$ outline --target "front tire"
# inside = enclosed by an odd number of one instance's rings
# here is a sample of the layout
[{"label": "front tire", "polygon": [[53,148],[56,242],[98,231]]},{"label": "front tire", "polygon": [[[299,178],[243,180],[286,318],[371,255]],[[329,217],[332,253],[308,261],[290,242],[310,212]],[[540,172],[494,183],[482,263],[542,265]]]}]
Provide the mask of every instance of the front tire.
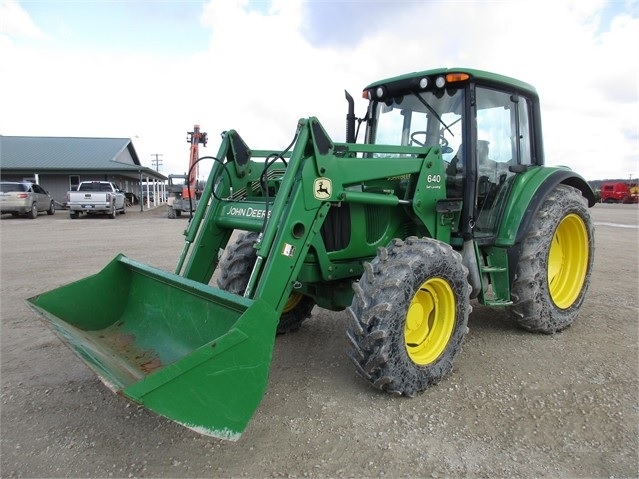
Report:
[{"label": "front tire", "polygon": [[277,330],[277,334],[282,334],[296,332],[301,328],[303,322],[310,317],[315,304],[313,299],[300,293],[292,292],[288,298],[278,324]]},{"label": "front tire", "polygon": [[594,229],[590,215],[584,199],[578,190],[565,185],[558,185],[546,198],[536,215],[524,241],[511,292],[513,304],[510,308],[511,318],[523,328],[530,331],[550,334],[563,330],[572,324],[580,309],[590,282],[594,255]]},{"label": "front tire", "polygon": [[[235,243],[228,246],[226,254],[220,263],[221,274],[218,280],[218,288],[242,296],[248,284],[249,278],[257,257],[256,252],[253,246],[257,240],[258,234],[254,232],[241,233]],[[310,315],[315,304],[313,299],[296,292],[292,292],[286,303],[277,327],[277,334],[282,334],[299,330],[302,324]]]},{"label": "front tire", "polygon": [[397,239],[386,249],[379,249],[376,259],[365,265],[365,271],[359,283],[355,283],[353,303],[348,309],[351,319],[347,333],[352,346],[350,354],[359,374],[379,389],[395,394],[413,396],[439,381],[452,370],[454,358],[460,353],[463,339],[467,331],[468,316],[471,310],[469,299],[471,289],[467,279],[468,272],[462,263],[461,256],[448,245],[429,238],[410,237],[403,241]]}]

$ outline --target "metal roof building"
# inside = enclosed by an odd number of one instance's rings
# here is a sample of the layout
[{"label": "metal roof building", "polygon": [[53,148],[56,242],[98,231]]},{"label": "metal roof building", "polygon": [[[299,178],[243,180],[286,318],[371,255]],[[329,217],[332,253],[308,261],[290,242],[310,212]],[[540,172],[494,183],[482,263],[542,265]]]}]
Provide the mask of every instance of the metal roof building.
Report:
[{"label": "metal roof building", "polygon": [[26,180],[36,182],[49,191],[57,203],[65,203],[67,191],[76,188],[80,181],[100,180],[112,182],[128,193],[134,200],[142,197],[143,188],[153,185],[152,189],[160,190],[154,185],[163,185],[167,177],[152,169],[141,165],[131,139],[127,138],[43,137],[17,136],[0,136],[0,177],[6,181],[19,181]]}]

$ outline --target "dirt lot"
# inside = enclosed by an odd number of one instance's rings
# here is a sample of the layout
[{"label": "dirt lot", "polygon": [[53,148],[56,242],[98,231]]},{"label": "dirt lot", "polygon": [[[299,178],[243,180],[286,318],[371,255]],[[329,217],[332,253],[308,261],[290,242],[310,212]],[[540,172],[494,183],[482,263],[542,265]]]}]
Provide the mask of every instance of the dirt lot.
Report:
[{"label": "dirt lot", "polygon": [[200,436],[111,393],[47,328],[23,302],[28,297],[97,272],[119,252],[172,272],[181,249],[186,219],[167,220],[162,209],[147,212],[131,211],[113,221],[105,218],[69,219],[65,211],[31,220],[3,216],[0,221],[1,259],[1,477],[350,477],[638,477],[639,334],[638,321],[639,207],[635,205],[597,205],[592,211],[596,226],[597,251],[591,289],[577,322],[565,332],[550,337],[523,332],[510,323],[505,313],[474,305],[465,346],[450,377],[414,399],[391,397],[375,390],[357,376],[346,355],[345,314],[317,310],[300,331],[277,339],[268,392],[242,438],[235,443]]}]

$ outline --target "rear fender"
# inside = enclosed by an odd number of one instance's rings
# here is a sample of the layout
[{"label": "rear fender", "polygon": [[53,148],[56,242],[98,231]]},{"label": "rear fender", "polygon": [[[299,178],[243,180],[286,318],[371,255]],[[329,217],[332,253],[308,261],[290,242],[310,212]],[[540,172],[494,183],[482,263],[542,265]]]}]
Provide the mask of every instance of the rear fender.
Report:
[{"label": "rear fender", "polygon": [[578,174],[564,167],[538,167],[519,174],[515,180],[511,192],[510,197],[503,214],[502,221],[495,243],[498,246],[510,247],[521,242],[526,235],[536,214],[547,195],[559,184],[565,184],[579,189],[591,208],[596,202],[593,191],[585,180]]}]

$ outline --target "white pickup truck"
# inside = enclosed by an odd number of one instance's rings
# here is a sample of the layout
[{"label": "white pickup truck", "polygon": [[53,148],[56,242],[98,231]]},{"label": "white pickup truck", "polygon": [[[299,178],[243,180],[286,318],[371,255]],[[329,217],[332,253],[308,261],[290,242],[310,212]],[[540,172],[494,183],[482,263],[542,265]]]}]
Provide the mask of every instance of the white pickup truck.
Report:
[{"label": "white pickup truck", "polygon": [[77,190],[72,190],[67,193],[67,206],[70,211],[70,219],[77,219],[81,213],[92,214],[105,214],[115,220],[117,213],[126,214],[126,209],[125,194],[110,182],[104,181],[84,181],[79,184]]}]

